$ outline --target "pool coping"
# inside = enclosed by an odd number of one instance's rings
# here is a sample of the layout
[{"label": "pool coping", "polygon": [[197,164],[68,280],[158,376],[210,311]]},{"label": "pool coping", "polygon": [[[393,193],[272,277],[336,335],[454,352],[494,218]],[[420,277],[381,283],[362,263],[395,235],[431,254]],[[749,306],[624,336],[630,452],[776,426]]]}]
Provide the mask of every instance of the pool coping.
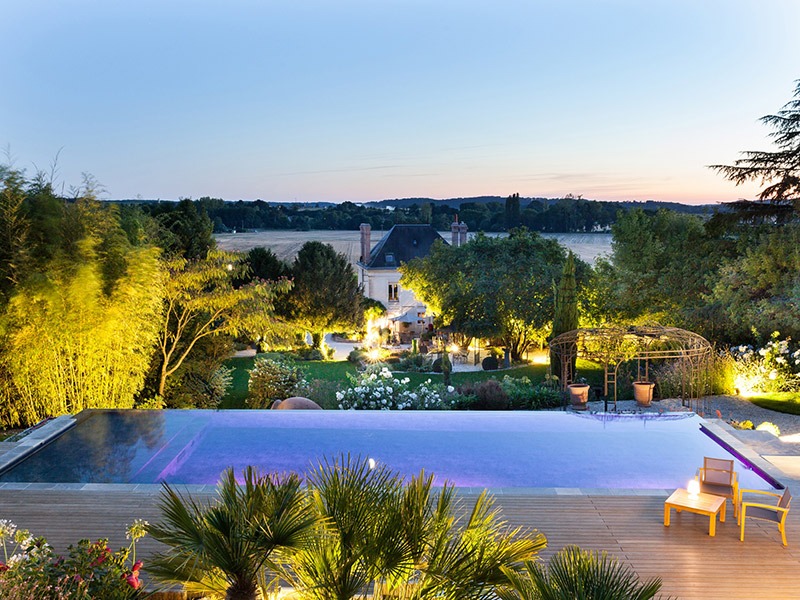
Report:
[{"label": "pool coping", "polygon": [[[671,494],[674,490],[654,488],[645,489],[633,488],[569,488],[535,487],[492,488],[472,487],[457,487],[458,495],[477,496],[485,491],[495,496],[589,496],[593,495],[616,496],[662,496]],[[12,442],[13,447],[0,456],[0,472],[20,461],[25,457],[75,425],[77,420],[71,415],[64,415],[51,420],[30,431],[17,442]],[[733,428],[723,420],[700,417],[705,428],[750,464],[785,487],[789,481],[795,486],[800,483],[790,479],[778,468],[732,434]],[[0,490],[59,491],[97,491],[101,492],[152,495],[160,493],[164,484],[65,483],[0,482]],[[181,484],[170,484],[171,488],[186,494],[213,494],[217,489],[217,485]],[[595,414],[617,414],[599,412]]]}]

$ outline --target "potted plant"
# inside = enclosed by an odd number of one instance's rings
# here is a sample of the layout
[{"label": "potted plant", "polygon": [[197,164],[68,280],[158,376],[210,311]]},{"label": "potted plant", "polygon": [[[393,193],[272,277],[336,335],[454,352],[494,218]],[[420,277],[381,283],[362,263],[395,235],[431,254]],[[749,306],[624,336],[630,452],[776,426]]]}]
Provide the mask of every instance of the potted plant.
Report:
[{"label": "potted plant", "polygon": [[569,392],[571,403],[575,409],[582,410],[586,410],[590,386],[582,380],[579,380],[575,383],[569,384],[567,388]]},{"label": "potted plant", "polygon": [[633,384],[634,398],[639,406],[650,406],[652,400],[655,383],[647,381],[635,381]]}]

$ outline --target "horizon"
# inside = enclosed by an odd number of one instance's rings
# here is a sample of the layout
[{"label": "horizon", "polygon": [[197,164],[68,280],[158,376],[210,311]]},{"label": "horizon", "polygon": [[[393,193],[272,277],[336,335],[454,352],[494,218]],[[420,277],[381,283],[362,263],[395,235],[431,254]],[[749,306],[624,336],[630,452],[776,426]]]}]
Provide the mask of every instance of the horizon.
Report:
[{"label": "horizon", "polygon": [[558,198],[570,194],[593,200],[713,204],[755,198],[763,185],[733,185],[706,165],[733,163],[742,151],[773,148],[760,117],[775,113],[793,97],[800,43],[792,28],[800,19],[800,3],[789,0],[667,1],[641,3],[634,0],[502,1],[498,3],[346,0],[334,5],[317,0],[288,5],[235,0],[223,5],[205,0],[108,4],[79,0],[54,5],[46,0],[32,0],[7,7],[0,28],[4,42],[4,94],[0,99],[0,145],[8,148],[9,163],[28,172],[53,170],[57,191],[80,185],[82,172],[92,173],[108,192],[103,199],[211,197],[278,202],[373,202],[382,199],[501,196]]},{"label": "horizon", "polygon": [[[195,198],[188,197],[170,198],[99,198],[105,202],[166,202],[177,203],[185,199],[196,201],[206,198],[228,202],[262,202],[270,204],[341,204],[345,202],[350,202],[357,205],[362,205],[395,201],[402,202],[412,200],[428,201],[433,203],[440,202],[444,203],[459,200],[466,202],[483,198],[497,198],[499,202],[508,197],[495,194],[488,194],[479,196],[464,196],[445,198],[419,197],[387,198],[355,201],[346,199],[337,201],[319,200],[304,201],[300,200],[270,200],[262,198],[247,199],[243,198],[232,199],[203,196]],[[639,200],[602,200],[581,197],[571,199],[591,201],[619,203],[644,203],[679,204],[689,206],[711,206],[726,203],[722,202],[697,203],[674,201],[663,201],[651,199]],[[534,201],[538,200],[555,201],[571,198],[520,196],[520,199]]]}]

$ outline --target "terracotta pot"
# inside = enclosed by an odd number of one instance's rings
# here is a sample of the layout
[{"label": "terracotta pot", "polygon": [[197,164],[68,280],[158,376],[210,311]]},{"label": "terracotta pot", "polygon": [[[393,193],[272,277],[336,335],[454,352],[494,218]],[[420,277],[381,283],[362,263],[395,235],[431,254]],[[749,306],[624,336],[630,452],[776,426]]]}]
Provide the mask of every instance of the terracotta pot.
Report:
[{"label": "terracotta pot", "polygon": [[590,386],[587,384],[570,384],[567,386],[570,396],[571,402],[574,408],[582,410],[586,409]]},{"label": "terracotta pot", "polygon": [[639,381],[633,383],[634,397],[638,405],[650,407],[653,395],[653,390],[655,385],[653,382]]}]

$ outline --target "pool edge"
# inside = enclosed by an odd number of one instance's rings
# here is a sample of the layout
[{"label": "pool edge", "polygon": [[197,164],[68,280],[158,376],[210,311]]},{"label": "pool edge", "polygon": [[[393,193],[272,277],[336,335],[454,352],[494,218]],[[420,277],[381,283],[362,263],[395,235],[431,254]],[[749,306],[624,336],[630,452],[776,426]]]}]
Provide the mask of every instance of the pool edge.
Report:
[{"label": "pool edge", "polygon": [[[701,422],[701,429],[726,451],[754,467],[754,471],[767,483],[774,487],[774,483],[786,488],[788,480],[793,486],[796,482],[730,432],[730,426],[723,420],[706,418],[699,415]],[[667,496],[675,490],[656,488],[645,489],[637,488],[566,488],[544,487],[506,487],[500,488],[456,487],[458,494],[464,496],[474,496],[486,491],[494,496]],[[72,415],[65,415],[53,419],[34,430],[16,443],[17,447],[0,456],[0,475],[77,424],[77,418]],[[59,491],[99,491],[111,493],[138,493],[148,495],[158,494],[162,488],[162,484],[65,483],[46,482],[42,483],[26,482],[0,482],[0,490]],[[170,486],[189,493],[210,494],[216,490],[216,484],[174,484]]]}]

